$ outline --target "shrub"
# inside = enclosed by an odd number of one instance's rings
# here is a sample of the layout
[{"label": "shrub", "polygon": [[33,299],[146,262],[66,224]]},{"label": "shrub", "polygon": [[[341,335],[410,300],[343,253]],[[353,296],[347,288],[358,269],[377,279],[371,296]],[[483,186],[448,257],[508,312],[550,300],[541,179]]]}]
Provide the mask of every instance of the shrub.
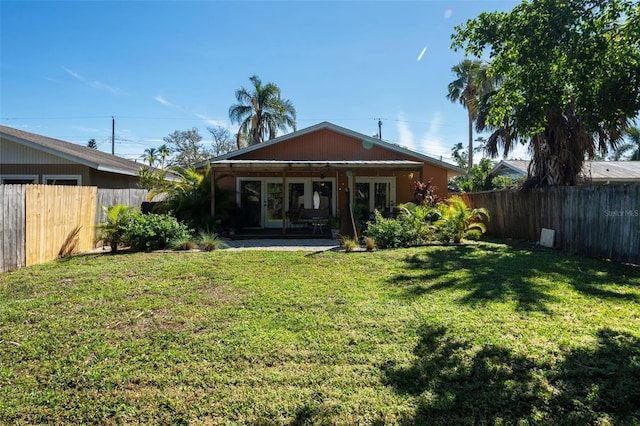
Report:
[{"label": "shrub", "polygon": [[482,231],[478,229],[473,229],[469,230],[465,233],[464,238],[468,239],[469,240],[478,241],[482,235]]},{"label": "shrub", "polygon": [[430,207],[434,207],[440,204],[442,201],[437,192],[437,187],[432,184],[432,179],[428,180],[430,181],[424,182],[414,181],[414,196],[419,203],[424,206]]},{"label": "shrub", "polygon": [[486,231],[486,226],[480,221],[484,218],[489,220],[489,213],[485,208],[469,209],[461,198],[457,196],[453,196],[440,206],[441,218],[436,221],[434,225],[438,239],[443,242],[450,242],[459,243],[464,235],[469,233],[472,230],[476,230],[481,234]]},{"label": "shrub", "polygon": [[198,241],[198,245],[202,251],[212,251],[225,246],[224,242],[219,238],[217,234],[201,231],[199,235]]},{"label": "shrub", "polygon": [[406,247],[414,245],[420,241],[418,233],[413,225],[408,221],[402,219],[384,218],[376,209],[375,214],[375,221],[369,222],[364,235],[373,238],[377,246],[382,249],[387,248],[393,248]]},{"label": "shrub", "polygon": [[434,227],[431,225],[441,217],[441,212],[435,207],[424,205],[417,205],[412,202],[398,205],[398,209],[400,213],[399,219],[403,221],[408,225],[414,228],[418,238],[416,243],[429,241],[433,240],[434,234]]},{"label": "shrub", "polygon": [[366,251],[371,252],[369,251],[374,251],[376,246],[375,241],[373,238],[369,237],[364,237],[364,243],[366,250]]},{"label": "shrub", "polygon": [[143,214],[139,212],[131,216],[130,220],[127,224],[125,236],[126,241],[134,251],[147,251],[164,249],[169,247],[171,242],[190,238],[190,232],[186,225],[180,223],[173,217],[169,215],[153,214]]},{"label": "shrub", "polygon": [[354,238],[346,236],[344,236],[340,238],[340,244],[343,249],[348,253],[348,252],[352,252],[358,246],[357,242]]},{"label": "shrub", "polygon": [[180,251],[184,251],[193,250],[198,248],[198,244],[189,236],[177,239],[171,241],[169,245],[173,250]]},{"label": "shrub", "polygon": [[127,229],[128,224],[134,212],[132,208],[121,204],[118,204],[110,207],[102,206],[102,208],[106,214],[106,221],[97,225],[97,240],[109,245],[112,252],[117,252],[118,248],[123,242]]}]

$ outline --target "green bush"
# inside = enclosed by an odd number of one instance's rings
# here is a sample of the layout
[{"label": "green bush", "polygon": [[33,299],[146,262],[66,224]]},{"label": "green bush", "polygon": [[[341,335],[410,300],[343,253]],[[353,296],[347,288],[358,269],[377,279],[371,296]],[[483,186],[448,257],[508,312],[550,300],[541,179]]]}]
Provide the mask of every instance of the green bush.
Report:
[{"label": "green bush", "polygon": [[134,215],[134,211],[131,207],[119,204],[110,207],[102,206],[107,220],[97,225],[97,240],[103,242],[103,245],[109,245],[112,252],[117,252],[118,248],[124,241],[127,228],[130,218]]},{"label": "green bush", "polygon": [[382,249],[387,248],[395,248],[406,247],[417,244],[420,240],[418,231],[410,221],[400,219],[384,218],[376,209],[375,214],[375,221],[369,222],[364,235],[373,238],[377,247]]},{"label": "green bush", "polygon": [[443,203],[439,208],[441,216],[434,224],[436,231],[436,237],[442,242],[446,243],[450,242],[459,243],[465,235],[475,236],[470,231],[475,230],[481,234],[486,231],[486,227],[481,221],[490,218],[488,211],[484,208],[469,209],[464,202],[459,196],[452,196]]},{"label": "green bush", "polygon": [[226,246],[223,240],[219,238],[217,234],[203,231],[201,231],[197,240],[198,247],[203,251],[212,251],[220,248],[224,248]]},{"label": "green bush", "polygon": [[124,239],[133,251],[147,251],[164,249],[169,247],[171,242],[181,240],[189,239],[191,234],[189,228],[185,225],[180,223],[173,217],[169,215],[153,214],[144,214],[137,212],[131,216],[126,228]]}]

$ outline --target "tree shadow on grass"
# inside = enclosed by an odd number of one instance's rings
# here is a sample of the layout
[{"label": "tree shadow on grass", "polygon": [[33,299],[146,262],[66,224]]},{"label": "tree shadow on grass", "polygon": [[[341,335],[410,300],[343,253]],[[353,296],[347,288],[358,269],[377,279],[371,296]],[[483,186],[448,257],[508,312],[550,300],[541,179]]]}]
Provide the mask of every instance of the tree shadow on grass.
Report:
[{"label": "tree shadow on grass", "polygon": [[604,329],[598,332],[598,344],[591,348],[569,350],[558,364],[552,365],[514,354],[507,347],[487,346],[475,351],[470,343],[453,336],[443,327],[424,326],[419,330],[420,340],[414,351],[415,359],[410,366],[397,366],[392,361],[383,366],[383,379],[399,393],[413,395],[418,399],[414,418],[405,420],[404,424],[592,424],[600,423],[633,424],[640,422],[640,340],[630,335]]},{"label": "tree shadow on grass", "polygon": [[[639,291],[632,291],[629,287],[637,288],[640,281],[640,268],[627,265],[605,263],[601,261],[581,258],[553,251],[538,251],[516,246],[506,248],[502,245],[483,245],[477,246],[460,245],[440,247],[419,252],[405,259],[406,267],[403,272],[391,278],[390,282],[399,288],[402,297],[412,298],[446,289],[462,290],[467,294],[459,298],[459,302],[474,305],[494,301],[513,300],[520,310],[549,312],[547,305],[555,300],[551,293],[556,282],[567,282],[578,291],[598,297],[625,300],[640,300]],[[598,270],[604,266],[607,270]]]}]

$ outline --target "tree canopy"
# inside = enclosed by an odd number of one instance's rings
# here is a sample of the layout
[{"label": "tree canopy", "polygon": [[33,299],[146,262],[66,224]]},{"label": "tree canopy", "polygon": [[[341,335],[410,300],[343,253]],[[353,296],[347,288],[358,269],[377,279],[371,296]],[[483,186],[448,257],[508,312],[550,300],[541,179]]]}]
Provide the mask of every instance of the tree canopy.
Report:
[{"label": "tree canopy", "polygon": [[[183,131],[177,130],[162,139],[167,145],[168,149],[173,155],[169,160],[169,166],[174,167],[189,168],[196,163],[210,158],[211,153],[200,144],[202,137],[199,133],[196,127]],[[161,151],[157,151],[157,154],[161,154]]]},{"label": "tree canopy", "polygon": [[278,130],[285,131],[289,128],[296,130],[296,109],[290,100],[281,98],[281,90],[277,85],[271,82],[264,85],[258,76],[254,75],[250,79],[253,88],[249,89],[242,87],[235,92],[235,96],[238,103],[231,106],[229,110],[229,116],[231,121],[240,125],[237,141],[239,149],[241,144],[241,138],[246,139],[250,145],[260,143],[267,139],[271,139],[277,136]]},{"label": "tree canopy", "polygon": [[528,143],[532,156],[531,183],[537,185],[574,185],[585,158],[594,158],[597,153],[606,154],[609,148],[615,149],[640,109],[640,5],[630,0],[532,0],[521,3],[510,12],[483,13],[455,29],[452,45],[454,49],[464,48],[465,52],[480,58],[488,54],[491,63],[490,74],[500,77],[500,84],[486,99],[486,113],[477,122],[477,128],[493,131],[487,142],[487,151],[495,157],[502,147],[505,156],[517,142]]},{"label": "tree canopy", "polygon": [[211,153],[216,157],[227,153],[233,151],[236,147],[236,141],[234,141],[229,130],[224,127],[220,126],[214,126],[210,127],[207,127],[207,129],[210,133],[213,139],[213,143]]}]

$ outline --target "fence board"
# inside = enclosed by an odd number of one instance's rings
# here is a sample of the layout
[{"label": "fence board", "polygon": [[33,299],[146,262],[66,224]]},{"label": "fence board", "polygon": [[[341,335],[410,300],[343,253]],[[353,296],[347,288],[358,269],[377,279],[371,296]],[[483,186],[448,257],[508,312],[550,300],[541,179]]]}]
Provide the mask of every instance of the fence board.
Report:
[{"label": "fence board", "polygon": [[147,199],[148,190],[139,189],[98,189],[94,187],[81,187],[46,185],[0,185],[0,273],[23,267],[50,261],[60,256],[90,250],[94,247],[95,225],[104,219],[101,207],[122,204],[138,207]]},{"label": "fence board", "polygon": [[5,272],[25,266],[25,237],[24,233],[25,227],[25,194],[24,185],[0,185],[0,272]]},{"label": "fence board", "polygon": [[93,187],[73,186],[38,185],[26,185],[26,266],[42,263],[55,259],[62,255],[85,251],[92,250],[96,210],[97,188]]},{"label": "fence board", "polygon": [[129,206],[140,207],[143,202],[147,201],[148,191],[144,189],[130,188],[132,189],[102,189],[98,189],[97,202],[97,207],[96,224],[105,221],[106,217],[101,206],[110,207],[117,204],[121,204]]},{"label": "fence board", "polygon": [[616,261],[640,263],[640,184],[611,185],[568,187],[555,187],[525,191],[499,191],[462,194],[462,197],[470,207],[486,207],[491,215],[491,220],[487,225],[487,233],[495,237],[522,239],[537,241],[542,227],[556,230],[556,247],[592,257],[608,258]]}]

